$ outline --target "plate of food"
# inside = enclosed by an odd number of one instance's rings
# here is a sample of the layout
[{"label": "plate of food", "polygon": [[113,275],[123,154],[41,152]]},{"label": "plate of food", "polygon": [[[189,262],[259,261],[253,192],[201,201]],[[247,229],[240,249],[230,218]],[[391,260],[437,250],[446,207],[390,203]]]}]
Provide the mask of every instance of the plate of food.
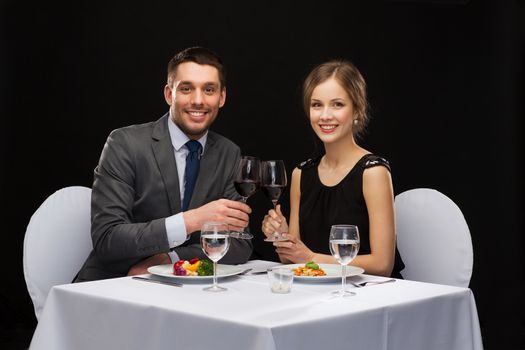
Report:
[{"label": "plate of food", "polygon": [[[294,280],[304,282],[334,282],[341,281],[342,273],[341,265],[337,264],[318,264],[312,261],[305,264],[292,264],[279,266],[279,268],[291,268],[294,272]],[[359,275],[364,273],[364,269],[354,266],[346,266],[346,275],[347,277]]]},{"label": "plate of food", "polygon": [[[213,278],[213,263],[210,261],[205,259],[201,260],[197,258],[190,260],[180,260],[173,264],[157,265],[148,268],[148,272],[153,275],[164,277],[197,281],[198,280],[208,280]],[[238,266],[217,264],[217,278],[233,276],[240,274],[244,269]]]}]

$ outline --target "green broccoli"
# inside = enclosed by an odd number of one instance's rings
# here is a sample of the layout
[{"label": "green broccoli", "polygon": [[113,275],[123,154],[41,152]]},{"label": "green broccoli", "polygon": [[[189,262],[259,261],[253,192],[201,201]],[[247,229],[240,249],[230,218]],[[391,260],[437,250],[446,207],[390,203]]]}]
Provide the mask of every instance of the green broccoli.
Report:
[{"label": "green broccoli", "polygon": [[314,270],[318,270],[319,269],[319,265],[313,261],[310,261],[306,263],[305,266],[306,267]]},{"label": "green broccoli", "polygon": [[201,260],[200,264],[197,270],[198,275],[201,276],[208,276],[213,275],[213,263],[209,260],[204,259],[202,260]]}]

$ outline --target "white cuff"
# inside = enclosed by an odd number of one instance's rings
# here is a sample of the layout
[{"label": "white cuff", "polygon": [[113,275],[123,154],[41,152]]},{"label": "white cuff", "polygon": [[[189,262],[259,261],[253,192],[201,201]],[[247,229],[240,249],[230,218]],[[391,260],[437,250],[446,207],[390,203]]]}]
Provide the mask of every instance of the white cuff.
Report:
[{"label": "white cuff", "polygon": [[174,263],[180,260],[178,255],[175,251],[171,251],[169,252],[168,253],[168,254],[172,262],[173,263]]},{"label": "white cuff", "polygon": [[187,234],[182,212],[171,216],[165,219],[165,225],[167,234],[167,238],[169,243],[169,247],[173,248],[182,244],[189,238]]}]

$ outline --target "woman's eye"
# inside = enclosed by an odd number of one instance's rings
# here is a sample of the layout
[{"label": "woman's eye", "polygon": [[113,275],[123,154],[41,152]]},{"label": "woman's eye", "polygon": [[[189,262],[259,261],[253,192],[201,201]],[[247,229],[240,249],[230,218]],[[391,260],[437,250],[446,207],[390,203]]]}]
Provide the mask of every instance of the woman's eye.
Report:
[{"label": "woman's eye", "polygon": [[311,102],[311,108],[317,108],[321,107],[321,104],[317,102],[313,102],[312,104]]},{"label": "woman's eye", "polygon": [[340,108],[344,107],[344,104],[341,102],[334,102],[333,106],[336,108]]}]

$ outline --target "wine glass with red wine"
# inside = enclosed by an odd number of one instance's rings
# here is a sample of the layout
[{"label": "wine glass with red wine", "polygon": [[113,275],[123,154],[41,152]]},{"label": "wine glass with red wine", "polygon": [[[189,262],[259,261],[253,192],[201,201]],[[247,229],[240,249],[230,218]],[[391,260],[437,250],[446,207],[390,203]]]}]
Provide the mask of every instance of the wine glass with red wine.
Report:
[{"label": "wine glass with red wine", "polygon": [[[283,160],[269,160],[263,162],[262,166],[261,185],[263,193],[271,200],[275,210],[278,201],[287,186],[287,178],[285,166]],[[284,240],[282,236],[282,232],[275,231],[273,237],[264,240],[271,242]]]},{"label": "wine glass with red wine", "polygon": [[[234,178],[234,187],[241,197],[243,202],[246,203],[247,199],[259,189],[260,183],[260,161],[258,158],[249,156],[242,156],[236,170]],[[252,239],[253,235],[243,230],[239,232],[231,232],[231,236],[235,238]]]}]

